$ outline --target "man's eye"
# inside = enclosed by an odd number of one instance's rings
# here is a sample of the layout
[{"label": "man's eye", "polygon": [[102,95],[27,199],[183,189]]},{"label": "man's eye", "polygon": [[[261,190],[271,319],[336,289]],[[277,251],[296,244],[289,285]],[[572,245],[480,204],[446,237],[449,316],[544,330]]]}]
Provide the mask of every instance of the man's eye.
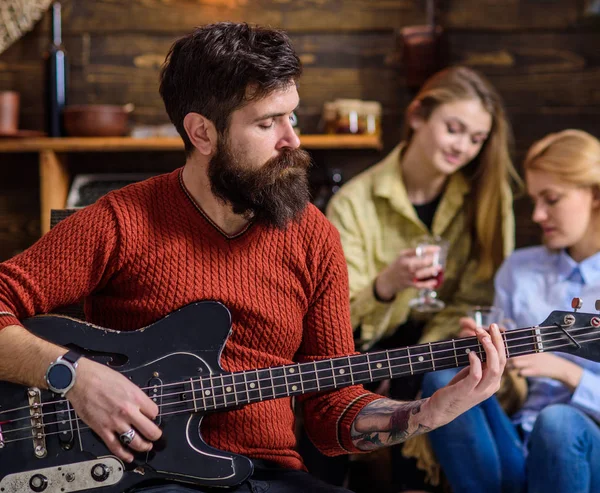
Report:
[{"label": "man's eye", "polygon": [[297,125],[298,121],[297,117],[295,113],[296,112],[292,112],[289,117],[289,118],[291,125],[295,127]]},{"label": "man's eye", "polygon": [[274,120],[270,120],[268,123],[264,122],[260,124],[259,125],[260,128],[264,129],[268,129],[272,128],[274,122],[272,121]]}]

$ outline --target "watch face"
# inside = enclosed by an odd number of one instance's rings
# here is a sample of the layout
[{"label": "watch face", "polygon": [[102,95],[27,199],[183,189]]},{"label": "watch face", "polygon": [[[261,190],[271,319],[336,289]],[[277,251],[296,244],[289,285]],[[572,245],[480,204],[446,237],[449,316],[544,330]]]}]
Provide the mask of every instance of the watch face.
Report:
[{"label": "watch face", "polygon": [[59,389],[66,389],[71,383],[73,379],[73,376],[70,368],[63,364],[56,364],[49,370],[48,377],[48,381],[54,388]]}]

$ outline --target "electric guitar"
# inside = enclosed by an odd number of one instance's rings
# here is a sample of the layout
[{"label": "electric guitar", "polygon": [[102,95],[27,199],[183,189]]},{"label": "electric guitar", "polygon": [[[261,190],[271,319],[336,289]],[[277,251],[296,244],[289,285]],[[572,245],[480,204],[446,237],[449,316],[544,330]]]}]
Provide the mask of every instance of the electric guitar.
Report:
[{"label": "electric guitar", "polygon": [[[129,378],[155,400],[159,408],[157,423],[162,429],[166,444],[144,454],[138,454],[133,464],[126,464],[110,453],[100,438],[78,418],[67,400],[47,391],[0,381],[0,493],[96,491],[104,493],[121,493],[134,487],[165,481],[216,487],[235,486],[253,473],[253,464],[248,458],[210,447],[201,439],[200,428],[203,415],[261,401],[335,389],[341,387],[468,365],[468,353],[474,351],[485,361],[485,353],[475,336],[311,362],[229,373],[220,367],[220,355],[231,329],[231,317],[227,307],[217,302],[205,301],[187,305],[146,328],[129,332],[117,332],[67,317],[47,315],[30,318],[24,323],[31,332],[53,342],[79,351],[87,357],[109,365]],[[600,361],[600,316],[586,313],[555,311],[539,326],[504,332],[507,355],[512,356],[551,351],[569,352],[594,361]],[[193,330],[198,327],[210,326],[210,330]]]}]

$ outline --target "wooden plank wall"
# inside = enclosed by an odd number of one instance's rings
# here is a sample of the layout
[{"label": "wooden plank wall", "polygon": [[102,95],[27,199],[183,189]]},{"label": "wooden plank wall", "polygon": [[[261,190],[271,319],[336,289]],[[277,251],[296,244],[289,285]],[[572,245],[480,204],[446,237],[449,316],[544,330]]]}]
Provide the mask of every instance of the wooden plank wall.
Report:
[{"label": "wooden plank wall", "polygon": [[[317,166],[313,172],[317,182],[330,168],[339,167],[347,178],[376,161],[395,144],[400,133],[402,114],[411,95],[406,86],[397,33],[400,27],[424,23],[424,0],[63,0],[63,32],[71,68],[69,92],[70,103],[135,103],[134,122],[155,124],[168,121],[157,91],[158,70],[172,41],[195,26],[221,20],[244,21],[288,29],[306,67],[301,84],[300,124],[305,133],[316,131],[323,102],[338,97],[373,99],[382,101],[385,151],[315,151]],[[576,126],[600,136],[600,33],[598,20],[585,14],[590,0],[439,0],[439,20],[448,33],[450,62],[467,64],[484,72],[503,94],[516,134],[516,157],[518,162],[530,143],[548,132]],[[36,241],[39,226],[38,182],[35,155],[0,155],[0,261],[7,258]],[[28,34],[0,55],[0,90],[18,90],[22,95],[21,129],[43,129],[43,76],[42,55],[49,37],[49,15]],[[110,155],[96,154],[72,157],[73,169],[85,171],[146,169],[170,170],[184,162],[182,153]],[[517,245],[536,244],[538,232],[529,219],[529,205],[524,199],[515,203],[518,228]]]}]

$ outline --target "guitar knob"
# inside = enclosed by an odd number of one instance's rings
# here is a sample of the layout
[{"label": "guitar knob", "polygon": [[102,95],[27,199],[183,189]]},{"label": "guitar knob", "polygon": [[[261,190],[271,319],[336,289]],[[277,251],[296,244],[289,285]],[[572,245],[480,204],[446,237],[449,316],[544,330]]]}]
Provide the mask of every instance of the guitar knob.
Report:
[{"label": "guitar knob", "polygon": [[581,298],[578,298],[576,297],[572,299],[571,305],[574,311],[575,312],[580,309],[582,308],[583,302]]},{"label": "guitar knob", "polygon": [[40,474],[36,474],[30,478],[29,485],[31,490],[37,493],[42,492],[48,487],[48,479],[44,475]]},{"label": "guitar knob", "polygon": [[109,478],[110,474],[110,469],[104,464],[100,463],[93,466],[91,471],[91,475],[94,480],[98,482],[103,482]]}]

